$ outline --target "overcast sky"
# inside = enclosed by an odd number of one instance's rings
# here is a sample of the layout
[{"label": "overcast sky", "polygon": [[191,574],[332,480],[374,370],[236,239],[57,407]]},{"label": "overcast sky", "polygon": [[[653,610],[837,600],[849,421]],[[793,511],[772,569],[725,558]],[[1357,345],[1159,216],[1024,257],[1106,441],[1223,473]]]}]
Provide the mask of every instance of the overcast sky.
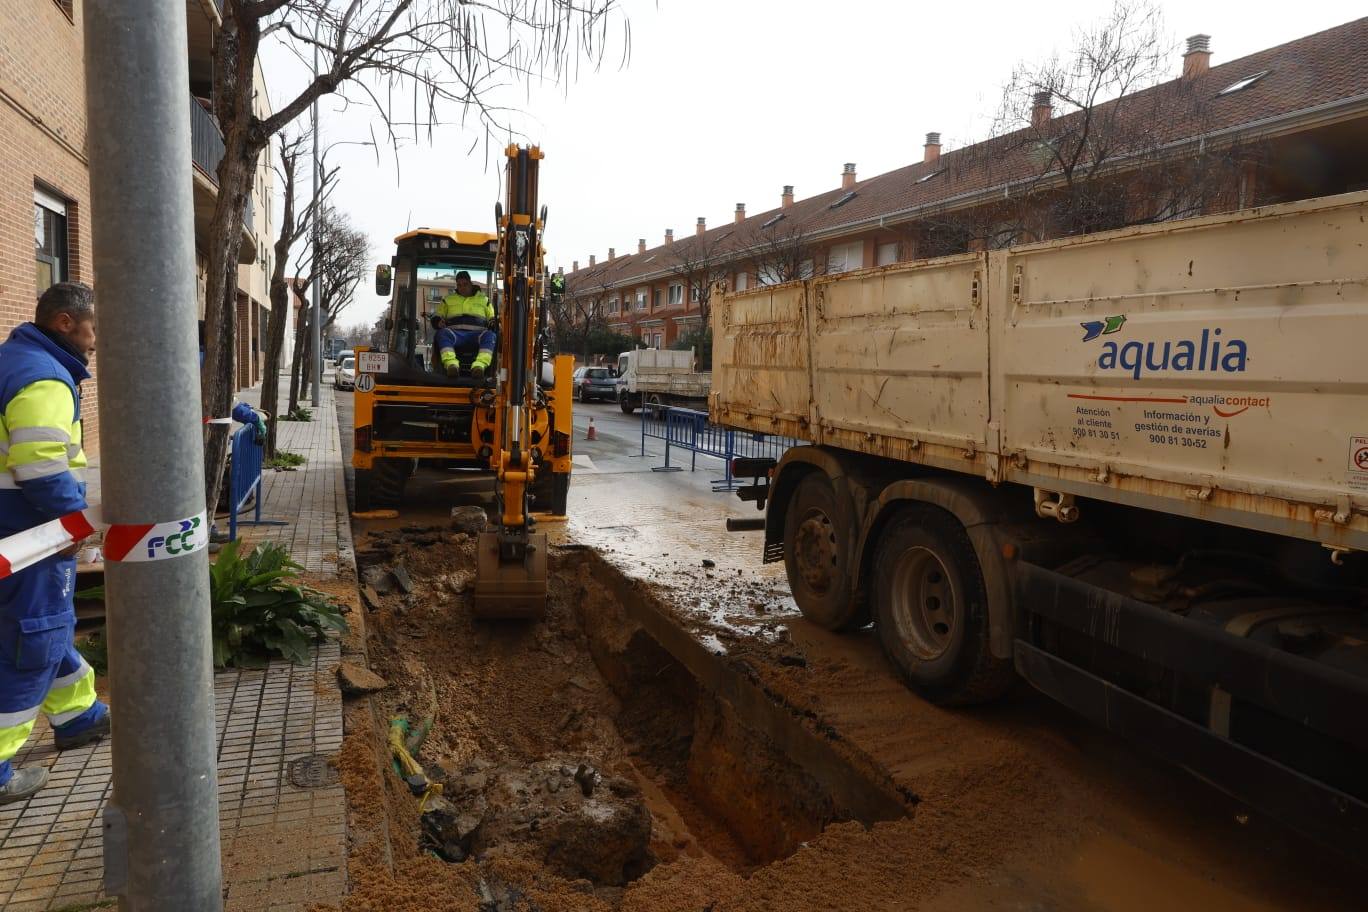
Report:
[{"label": "overcast sky", "polygon": [[[659,245],[667,227],[684,237],[702,215],[711,227],[731,219],[737,201],[753,214],[778,205],[782,184],[794,184],[799,199],[837,187],[843,162],[855,162],[861,180],[920,159],[926,132],[940,131],[947,150],[983,139],[1013,65],[1068,49],[1073,31],[1107,12],[1102,2],[1033,2],[915,3],[890,0],[620,0],[631,31],[630,59],[621,68],[622,41],[614,41],[598,72],[582,70],[576,82],[503,95],[497,100],[520,109],[508,121],[544,148],[540,196],[550,213],[545,238],[551,267],[635,250],[638,237]],[[494,202],[499,199],[503,139],[485,149],[483,129],[440,129],[432,144],[408,142],[397,152],[345,145],[332,148],[328,162],[342,166],[334,202],[368,233],[376,262],[388,262],[393,237],[412,225],[492,231]],[[1179,49],[1188,34],[1209,33],[1214,65],[1355,19],[1363,10],[1362,0],[1321,0],[1264,6],[1244,0],[1163,1],[1167,29]],[[373,111],[323,100],[323,144],[370,140]],[[268,47],[262,61],[272,103],[284,104],[309,74],[289,52]],[[366,281],[341,324],[373,320],[385,307]],[[1180,50],[1174,50],[1173,72],[1181,71]]]}]

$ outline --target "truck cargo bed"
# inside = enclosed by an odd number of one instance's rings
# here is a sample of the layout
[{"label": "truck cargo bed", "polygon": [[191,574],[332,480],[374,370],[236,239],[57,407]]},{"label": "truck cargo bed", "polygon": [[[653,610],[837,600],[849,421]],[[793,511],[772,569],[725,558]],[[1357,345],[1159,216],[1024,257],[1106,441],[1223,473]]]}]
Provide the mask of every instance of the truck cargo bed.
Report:
[{"label": "truck cargo bed", "polygon": [[1368,550],[1368,195],[1362,192],[1253,210],[848,273],[730,294],[714,299],[715,374],[710,406],[715,422],[1023,485],[1308,539],[1341,548]]}]

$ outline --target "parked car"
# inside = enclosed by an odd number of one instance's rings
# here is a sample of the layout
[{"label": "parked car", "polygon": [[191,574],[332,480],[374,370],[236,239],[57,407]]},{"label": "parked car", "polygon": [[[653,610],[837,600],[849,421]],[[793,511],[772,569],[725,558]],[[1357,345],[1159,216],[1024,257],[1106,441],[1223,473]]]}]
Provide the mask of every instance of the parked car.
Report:
[{"label": "parked car", "polygon": [[335,374],[334,381],[335,388],[341,390],[353,390],[355,385],[355,360],[353,356],[349,355],[343,358]]},{"label": "parked car", "polygon": [[341,364],[346,360],[354,357],[354,350],[350,349],[346,349],[339,353],[334,360],[334,364],[340,367]]},{"label": "parked car", "polygon": [[579,401],[586,402],[596,400],[614,400],[617,395],[617,381],[609,367],[583,367],[576,370],[572,377],[573,385],[573,398]]}]

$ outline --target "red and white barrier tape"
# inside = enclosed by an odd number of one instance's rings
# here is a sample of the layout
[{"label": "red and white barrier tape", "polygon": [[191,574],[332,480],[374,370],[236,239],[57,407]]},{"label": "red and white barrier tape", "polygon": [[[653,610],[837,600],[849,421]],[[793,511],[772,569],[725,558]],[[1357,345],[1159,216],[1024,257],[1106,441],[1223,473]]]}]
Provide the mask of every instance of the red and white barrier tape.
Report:
[{"label": "red and white barrier tape", "polygon": [[205,510],[193,517],[168,522],[104,525],[97,505],[0,539],[0,580],[72,546],[101,528],[105,530],[103,553],[106,562],[144,562],[177,558],[203,550],[209,543],[209,527]]}]

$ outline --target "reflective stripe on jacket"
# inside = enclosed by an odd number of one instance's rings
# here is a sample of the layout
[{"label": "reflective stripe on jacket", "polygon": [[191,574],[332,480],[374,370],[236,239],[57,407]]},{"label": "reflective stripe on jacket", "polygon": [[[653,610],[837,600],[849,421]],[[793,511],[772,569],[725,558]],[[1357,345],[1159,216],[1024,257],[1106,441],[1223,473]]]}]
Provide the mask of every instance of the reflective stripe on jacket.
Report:
[{"label": "reflective stripe on jacket", "polygon": [[[31,514],[44,521],[86,507],[81,469],[88,464],[82,448],[79,383],[90,376],[83,363],[48,337],[31,322],[17,326],[0,350],[0,479],[0,528],[24,528],[33,524]],[[21,492],[25,510],[8,500],[16,495]]]},{"label": "reflective stripe on jacket", "polygon": [[454,292],[446,296],[438,306],[437,313],[449,326],[455,327],[459,326],[486,327],[494,317],[494,310],[483,291],[475,290],[471,296],[462,296]]}]

